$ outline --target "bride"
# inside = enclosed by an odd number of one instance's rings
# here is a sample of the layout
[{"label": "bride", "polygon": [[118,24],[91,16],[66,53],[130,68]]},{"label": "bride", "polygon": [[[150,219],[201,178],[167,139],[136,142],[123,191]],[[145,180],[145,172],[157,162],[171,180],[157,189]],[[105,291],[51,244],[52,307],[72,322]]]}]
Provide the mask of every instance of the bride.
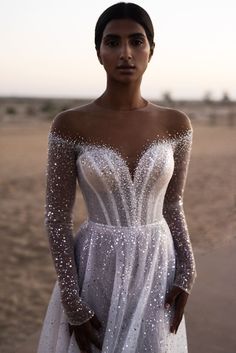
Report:
[{"label": "bride", "polygon": [[[140,90],[142,78],[154,52],[154,31],[150,17],[144,9],[135,4],[122,2],[111,6],[102,13],[97,22],[95,30],[95,43],[98,59],[106,72],[107,84],[104,93],[89,104],[68,110],[57,115],[52,124],[49,134],[45,222],[57,278],[44,321],[37,353],[122,353],[183,353],[188,351],[184,316],[184,309],[196,276],[195,263],[183,207],[183,196],[192,145],[192,128],[190,120],[184,112],[156,105],[143,98]],[[88,218],[79,228],[74,238],[72,228],[72,216],[77,180],[81,189],[88,211]]]}]

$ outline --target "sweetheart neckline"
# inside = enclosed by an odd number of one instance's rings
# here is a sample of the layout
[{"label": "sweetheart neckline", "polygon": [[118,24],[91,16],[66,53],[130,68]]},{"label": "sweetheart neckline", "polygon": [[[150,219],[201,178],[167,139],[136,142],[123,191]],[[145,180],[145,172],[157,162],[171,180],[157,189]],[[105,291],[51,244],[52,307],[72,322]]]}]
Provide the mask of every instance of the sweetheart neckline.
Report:
[{"label": "sweetheart neckline", "polygon": [[[66,138],[61,136],[55,131],[49,131],[49,137],[54,137],[60,141],[66,143],[73,145],[74,147],[83,146],[91,148],[98,148],[107,149],[116,154],[124,164],[124,165],[127,170],[130,180],[131,184],[134,186],[136,182],[137,172],[140,166],[141,161],[148,151],[155,146],[160,145],[166,143],[176,142],[183,138],[187,136],[191,136],[192,132],[191,128],[176,134],[177,136],[172,135],[172,136],[156,139],[152,140],[152,142],[147,141],[143,146],[140,153],[137,156],[134,169],[131,172],[129,165],[129,157],[123,155],[118,148],[107,143],[100,142],[100,143],[85,141],[78,141],[78,139],[74,139],[70,137]],[[81,155],[77,158],[79,159]]]},{"label": "sweetheart neckline", "polygon": [[[156,147],[159,145],[163,145],[163,141],[159,142],[151,141],[153,142],[145,146],[139,154],[138,154],[134,164],[134,167],[131,172],[131,170],[129,166],[129,157],[127,156],[123,156],[123,155],[119,150],[119,149],[112,146],[101,144],[88,143],[80,144],[80,146],[84,146],[92,149],[92,148],[109,150],[110,152],[115,154],[120,160],[125,168],[129,176],[131,184],[134,186],[136,183],[137,177],[137,173],[140,167],[141,163],[145,155],[152,150],[152,148]],[[84,152],[79,155],[78,160],[82,155],[87,152]]]}]

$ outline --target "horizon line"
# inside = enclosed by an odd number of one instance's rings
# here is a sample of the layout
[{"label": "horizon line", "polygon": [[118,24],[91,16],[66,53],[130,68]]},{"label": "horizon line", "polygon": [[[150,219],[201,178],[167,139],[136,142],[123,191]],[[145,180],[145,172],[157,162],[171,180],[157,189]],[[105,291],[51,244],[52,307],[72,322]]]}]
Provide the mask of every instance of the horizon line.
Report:
[{"label": "horizon line", "polygon": [[[22,95],[1,95],[0,93],[0,99],[29,99],[31,100],[36,99],[42,100],[40,99],[51,100],[79,100],[88,101],[92,101],[97,98],[95,97],[89,97],[61,96],[49,96],[51,95],[46,96],[36,95],[38,96]],[[223,97],[217,99],[215,98],[204,98],[204,95],[202,98],[192,97],[187,98],[187,97],[176,98],[170,95],[170,100],[168,99],[164,99],[163,97],[155,98],[145,98],[151,101],[165,101],[167,100],[171,102],[182,102],[180,101],[189,102],[215,102],[236,103],[236,99],[229,97],[229,101],[225,101],[224,102]]]}]

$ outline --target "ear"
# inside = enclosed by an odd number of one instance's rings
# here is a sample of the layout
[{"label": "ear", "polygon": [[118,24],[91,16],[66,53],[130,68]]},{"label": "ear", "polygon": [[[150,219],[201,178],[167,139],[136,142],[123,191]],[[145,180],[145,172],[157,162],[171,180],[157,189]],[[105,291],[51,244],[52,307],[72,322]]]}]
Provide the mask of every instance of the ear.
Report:
[{"label": "ear", "polygon": [[97,49],[97,56],[99,61],[102,66],[103,64],[102,60],[100,54],[100,53]]},{"label": "ear", "polygon": [[154,52],[155,44],[154,42],[150,48],[150,50],[149,61],[150,61],[153,54]]}]

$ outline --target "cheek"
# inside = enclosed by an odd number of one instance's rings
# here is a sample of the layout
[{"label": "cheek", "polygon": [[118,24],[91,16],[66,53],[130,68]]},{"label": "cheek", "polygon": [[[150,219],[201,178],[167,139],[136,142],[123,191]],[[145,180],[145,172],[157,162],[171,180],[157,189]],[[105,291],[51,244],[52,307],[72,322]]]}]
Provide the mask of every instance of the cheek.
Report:
[{"label": "cheek", "polygon": [[149,62],[150,55],[150,51],[149,49],[145,49],[139,52],[139,57],[140,61],[147,63]]},{"label": "cheek", "polygon": [[110,51],[102,50],[104,51],[100,52],[100,57],[102,62],[104,66],[109,66],[113,64],[116,59],[116,55],[112,52],[112,54]]},{"label": "cheek", "polygon": [[113,56],[111,52],[105,48],[101,48],[100,53],[100,57],[103,62],[107,62],[111,61]]}]

